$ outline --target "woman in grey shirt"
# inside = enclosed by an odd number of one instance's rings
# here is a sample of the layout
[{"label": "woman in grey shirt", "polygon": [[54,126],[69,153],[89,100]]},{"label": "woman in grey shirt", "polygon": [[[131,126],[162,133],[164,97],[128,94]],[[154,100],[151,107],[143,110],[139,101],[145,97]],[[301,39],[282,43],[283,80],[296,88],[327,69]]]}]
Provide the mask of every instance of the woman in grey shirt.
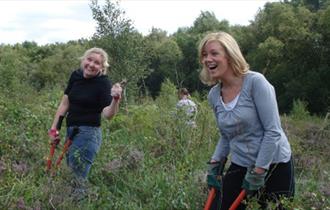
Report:
[{"label": "woman in grey shirt", "polygon": [[[258,199],[263,208],[267,207],[266,200],[271,200],[280,204],[279,196],[293,197],[294,193],[294,179],[293,162],[291,158],[291,149],[287,137],[283,131],[280,120],[274,88],[266,79],[262,74],[249,70],[249,66],[243,56],[237,43],[232,36],[224,32],[207,34],[201,42],[199,47],[200,61],[203,66],[200,76],[202,83],[213,86],[209,93],[208,98],[210,104],[215,114],[216,120],[221,136],[210,162],[215,162],[220,161],[225,158],[231,153],[231,163],[223,179],[222,186],[222,193],[220,204],[222,209],[228,209],[243,188],[249,193],[248,194],[257,196]],[[245,209],[243,204],[238,208]]]}]

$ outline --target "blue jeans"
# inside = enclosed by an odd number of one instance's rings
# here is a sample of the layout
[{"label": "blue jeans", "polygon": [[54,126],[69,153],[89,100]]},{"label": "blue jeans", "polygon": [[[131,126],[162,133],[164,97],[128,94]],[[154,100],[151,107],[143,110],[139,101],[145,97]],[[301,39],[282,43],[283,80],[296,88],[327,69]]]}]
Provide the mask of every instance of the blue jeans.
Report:
[{"label": "blue jeans", "polygon": [[[92,164],[95,158],[95,157],[99,150],[102,142],[102,136],[101,127],[82,126],[78,126],[79,130],[78,134],[74,136],[72,140],[73,140],[72,144],[69,149],[67,155],[67,163],[77,177],[86,178],[90,170]],[[67,137],[73,131],[73,127],[67,127]]]}]

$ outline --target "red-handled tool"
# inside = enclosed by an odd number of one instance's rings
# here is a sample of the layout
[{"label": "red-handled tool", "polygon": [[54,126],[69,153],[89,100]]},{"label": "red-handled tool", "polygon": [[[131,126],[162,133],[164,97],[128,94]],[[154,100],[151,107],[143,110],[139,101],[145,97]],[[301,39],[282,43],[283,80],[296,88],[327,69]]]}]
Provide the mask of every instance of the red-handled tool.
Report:
[{"label": "red-handled tool", "polygon": [[79,133],[79,129],[78,127],[74,127],[72,132],[68,137],[66,140],[66,141],[62,150],[62,152],[60,156],[58,158],[56,162],[55,169],[57,169],[61,163],[62,160],[65,154],[71,145],[73,141],[74,136]]},{"label": "red-handled tool", "polygon": [[64,118],[64,116],[60,116],[56,126],[56,129],[48,131],[50,132],[47,134],[57,138],[49,144],[51,144],[50,151],[50,153],[47,159],[47,162],[46,171],[49,171],[51,169],[53,156],[54,156],[56,146],[59,144],[60,140],[59,136],[59,132],[61,128],[62,122]]},{"label": "red-handled tool", "polygon": [[[212,205],[215,200],[217,196],[217,190],[219,190],[215,187],[211,187],[208,195],[207,200],[204,206],[204,210],[210,210]],[[217,175],[217,179],[220,181],[222,178],[222,176],[227,159],[228,158],[224,158],[220,160],[221,164],[219,165],[222,167],[219,167]]]},{"label": "red-handled tool", "polygon": [[233,203],[229,209],[230,210],[236,210],[236,209],[240,204],[241,202],[244,198],[246,194],[246,191],[243,189]]},{"label": "red-handled tool", "polygon": [[209,210],[215,197],[216,193],[216,189],[212,187],[210,191],[209,192],[207,200],[204,207],[204,210]]}]

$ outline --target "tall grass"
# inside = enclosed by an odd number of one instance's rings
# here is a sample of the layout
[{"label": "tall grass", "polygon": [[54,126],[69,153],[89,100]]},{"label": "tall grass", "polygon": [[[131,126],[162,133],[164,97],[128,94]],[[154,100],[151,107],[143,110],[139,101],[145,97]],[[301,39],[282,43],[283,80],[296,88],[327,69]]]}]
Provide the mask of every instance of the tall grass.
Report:
[{"label": "tall grass", "polygon": [[[64,162],[54,178],[44,172],[46,158],[49,152],[48,138],[46,132],[51,122],[61,95],[61,91],[51,90],[47,92],[39,93],[29,91],[29,98],[23,91],[19,96],[23,99],[10,98],[0,95],[0,128],[0,209],[130,209],[134,210],[143,209],[202,209],[207,195],[207,187],[205,181],[207,162],[212,154],[218,139],[218,132],[213,114],[206,101],[193,98],[198,105],[197,128],[192,128],[186,125],[183,119],[179,119],[175,111],[176,95],[176,87],[167,81],[162,87],[161,95],[154,101],[146,100],[142,104],[128,105],[127,110],[123,110],[111,121],[102,121],[103,143],[89,176],[88,191],[88,197],[80,202],[74,202],[70,195],[71,174]],[[296,168],[296,197],[292,202],[283,201],[289,209],[330,209],[330,179],[329,148],[330,125],[328,117],[323,119],[307,116],[297,118],[297,112],[292,116],[282,116],[282,124],[289,137],[293,151]],[[250,203],[251,209],[255,208],[256,204]],[[59,155],[60,146],[55,156]],[[64,136],[64,128],[61,132]]]}]

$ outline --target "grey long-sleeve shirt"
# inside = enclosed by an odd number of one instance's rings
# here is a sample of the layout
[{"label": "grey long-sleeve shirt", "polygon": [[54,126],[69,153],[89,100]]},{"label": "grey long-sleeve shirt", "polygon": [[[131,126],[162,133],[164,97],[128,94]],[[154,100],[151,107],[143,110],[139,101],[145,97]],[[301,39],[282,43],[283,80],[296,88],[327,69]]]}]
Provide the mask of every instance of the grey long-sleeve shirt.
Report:
[{"label": "grey long-sleeve shirt", "polygon": [[268,169],[271,163],[288,162],[291,157],[291,149],[287,137],[282,129],[277,104],[275,92],[273,87],[261,73],[250,71],[244,76],[242,86],[239,97],[235,106],[232,110],[227,111],[224,107],[220,100],[220,85],[215,85],[210,91],[208,97],[209,102],[215,113],[217,123],[221,136],[211,159],[218,160],[222,157],[227,157],[231,152],[231,161],[236,164],[245,167],[255,166]]}]

